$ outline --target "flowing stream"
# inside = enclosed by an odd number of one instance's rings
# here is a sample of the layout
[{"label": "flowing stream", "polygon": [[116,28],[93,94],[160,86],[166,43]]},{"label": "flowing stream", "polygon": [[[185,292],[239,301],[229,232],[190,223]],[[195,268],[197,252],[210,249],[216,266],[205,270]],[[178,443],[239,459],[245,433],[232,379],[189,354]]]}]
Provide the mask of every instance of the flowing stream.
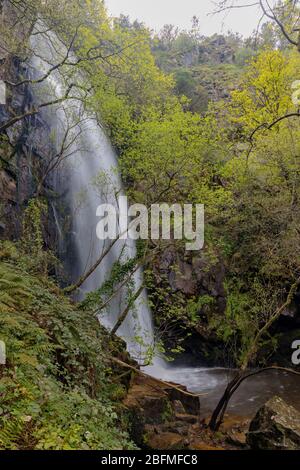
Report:
[{"label": "flowing stream", "polygon": [[[102,242],[96,238],[96,225],[99,220],[96,216],[96,208],[103,203],[113,203],[117,208],[116,195],[122,194],[122,185],[119,174],[116,154],[104,131],[97,122],[94,116],[86,111],[80,99],[70,99],[57,106],[48,108],[43,117],[52,130],[53,146],[59,151],[64,144],[64,158],[60,163],[56,184],[58,193],[65,193],[66,201],[71,211],[74,257],[69,264],[71,274],[75,280],[97,261],[110,241]],[[185,385],[193,392],[208,394],[202,398],[202,413],[207,414],[214,408],[233,372],[228,370],[169,364],[157,356],[146,371],[153,376]],[[233,398],[229,408],[233,413],[252,415],[265,400],[275,394],[279,394],[300,409],[299,386],[299,378],[271,372],[253,378],[244,383]],[[117,333],[127,342],[127,349],[134,358],[143,364],[148,346],[154,347],[155,338],[151,312],[148,306],[146,293],[143,292]],[[110,276],[111,269],[114,263],[120,260],[125,261],[135,256],[135,244],[130,241],[118,241],[113,247],[95,271],[82,286],[80,294],[81,298],[100,287]],[[37,53],[33,58],[31,64],[35,75],[42,76],[49,70],[52,65],[60,61],[66,51],[53,33],[32,35],[32,47]],[[61,76],[59,71],[54,71],[40,86],[35,87],[36,97],[43,101],[63,96],[66,88],[65,77]],[[109,307],[99,315],[102,324],[109,328],[113,326],[126,306],[127,291],[123,288],[114,298]],[[135,291],[142,284],[143,272],[139,269],[134,276],[134,287]],[[55,208],[55,216],[60,231],[61,227]]]},{"label": "flowing stream", "polygon": [[[233,396],[228,407],[228,412],[233,415],[249,417],[253,417],[259,408],[269,399],[275,395],[282,397],[288,403],[300,411],[300,378],[285,372],[273,371],[267,371],[247,379],[240,387]],[[170,365],[163,371],[158,369],[154,370],[154,375],[159,378],[184,385],[192,392],[201,394],[201,413],[202,417],[209,416],[215,408],[224,392],[229,381],[233,378],[235,371],[231,369],[219,368],[211,368],[192,366],[185,366],[183,361],[180,365],[176,364]]]}]

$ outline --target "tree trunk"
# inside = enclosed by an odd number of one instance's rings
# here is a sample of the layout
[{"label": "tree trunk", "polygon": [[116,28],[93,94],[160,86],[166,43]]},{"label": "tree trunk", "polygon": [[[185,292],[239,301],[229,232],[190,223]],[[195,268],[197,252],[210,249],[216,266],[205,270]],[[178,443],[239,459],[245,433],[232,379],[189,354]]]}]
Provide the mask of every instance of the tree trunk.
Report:
[{"label": "tree trunk", "polygon": [[125,320],[130,310],[134,304],[134,303],[138,298],[141,294],[144,289],[144,287],[145,286],[141,285],[137,292],[136,292],[130,300],[128,304],[124,310],[121,314],[117,322],[111,331],[110,336],[112,336],[116,334],[118,330],[121,326]]},{"label": "tree trunk", "polygon": [[226,389],[217,406],[213,413],[209,424],[209,428],[213,431],[218,431],[223,421],[224,416],[230,400],[237,387],[242,376],[242,372],[238,372],[234,378],[228,385]]}]

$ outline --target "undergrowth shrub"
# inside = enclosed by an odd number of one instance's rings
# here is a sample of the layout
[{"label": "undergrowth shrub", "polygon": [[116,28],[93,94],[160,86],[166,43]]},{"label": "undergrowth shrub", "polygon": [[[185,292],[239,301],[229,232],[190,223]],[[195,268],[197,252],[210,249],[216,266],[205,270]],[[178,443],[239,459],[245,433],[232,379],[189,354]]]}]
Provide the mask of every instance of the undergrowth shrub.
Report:
[{"label": "undergrowth shrub", "polygon": [[18,253],[15,244],[7,242],[0,242],[0,339],[6,343],[7,361],[5,366],[0,366],[0,449],[101,449],[130,449],[135,447],[129,440],[119,401],[113,402],[111,397],[122,397],[122,390],[111,379],[112,372],[108,365],[108,354],[104,346],[105,334],[94,315],[90,311],[80,310],[67,299],[53,282],[43,274],[39,276],[29,273],[25,268],[23,259],[20,267]]}]

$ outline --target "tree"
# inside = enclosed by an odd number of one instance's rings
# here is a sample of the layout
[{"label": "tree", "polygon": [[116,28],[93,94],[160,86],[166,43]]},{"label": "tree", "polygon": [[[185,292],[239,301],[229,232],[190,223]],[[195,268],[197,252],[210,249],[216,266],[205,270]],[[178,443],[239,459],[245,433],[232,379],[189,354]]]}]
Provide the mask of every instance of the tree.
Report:
[{"label": "tree", "polygon": [[[276,45],[281,44],[284,48],[284,41],[290,45],[297,46],[298,48],[299,38],[299,4],[298,0],[277,0],[271,4],[271,2],[267,0],[260,0],[253,2],[235,0],[234,2],[229,2],[229,0],[223,0],[217,2],[214,14],[228,11],[233,9],[254,8],[252,7],[260,8],[262,16],[259,21],[259,27],[263,20],[264,19],[271,22],[271,26],[269,29],[269,34],[271,30],[273,38],[271,40],[273,46],[275,37]],[[263,24],[263,37],[267,30],[268,25]],[[271,39],[269,35],[268,41]]]},{"label": "tree", "polygon": [[[214,430],[218,429],[223,419],[229,400],[242,382],[250,375],[261,372],[261,368],[247,373],[249,367],[262,366],[264,359],[259,353],[263,349],[271,356],[276,346],[276,325],[283,311],[289,308],[299,287],[300,280],[299,233],[298,221],[300,184],[298,155],[299,127],[297,118],[283,120],[282,116],[292,115],[294,110],[291,94],[291,86],[299,71],[300,59],[296,52],[287,53],[267,50],[259,54],[248,67],[239,90],[233,91],[230,103],[219,109],[225,134],[231,143],[231,155],[223,168],[223,176],[227,181],[227,189],[232,191],[233,202],[214,224],[222,223],[224,243],[229,251],[227,285],[228,294],[226,316],[222,318],[215,316],[211,324],[228,345],[236,345],[236,361],[240,368],[228,386],[211,418],[210,427]],[[251,134],[250,151],[247,145]]]},{"label": "tree", "polygon": [[[257,322],[256,329],[253,336],[253,324],[252,327],[252,336],[250,332],[250,336],[247,347],[243,352],[243,356],[241,360],[240,368],[228,385],[211,417],[209,424],[210,429],[217,431],[222,423],[229,403],[232,396],[244,380],[253,375],[260,373],[264,370],[268,370],[268,368],[260,369],[250,372],[246,371],[255,359],[262,345],[262,341],[265,335],[269,333],[269,330],[285,309],[289,307],[300,284],[300,276],[292,285],[288,293],[287,300],[274,312],[268,313],[266,318]],[[266,310],[263,315],[266,316]],[[261,305],[263,309],[265,306]]]}]

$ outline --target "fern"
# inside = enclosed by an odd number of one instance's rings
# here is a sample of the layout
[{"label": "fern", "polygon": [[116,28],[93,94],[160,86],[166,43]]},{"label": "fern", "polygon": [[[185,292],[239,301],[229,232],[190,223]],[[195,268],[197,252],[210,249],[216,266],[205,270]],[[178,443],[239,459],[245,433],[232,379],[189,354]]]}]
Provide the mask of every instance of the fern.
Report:
[{"label": "fern", "polygon": [[8,450],[14,450],[18,449],[19,445],[18,443],[21,441],[22,433],[23,435],[24,423],[21,419],[10,419],[8,420],[4,420],[2,427],[0,430],[0,448]]},{"label": "fern", "polygon": [[18,275],[14,273],[8,265],[3,263],[0,267],[0,311],[7,308],[12,309],[20,308],[23,305],[29,302],[31,295],[30,291],[26,282],[25,278]]},{"label": "fern", "polygon": [[43,277],[42,282],[37,275],[30,274],[24,258],[17,259],[15,250],[10,244],[9,249],[4,250],[0,242],[0,339],[6,343],[7,363],[0,372],[0,449],[49,449],[53,450],[66,449],[111,449],[134,448],[133,444],[129,441],[126,432],[120,431],[114,407],[110,397],[117,386],[110,382],[105,363],[106,354],[102,345],[103,335],[99,323],[89,311],[77,309],[64,297],[50,279]]}]

